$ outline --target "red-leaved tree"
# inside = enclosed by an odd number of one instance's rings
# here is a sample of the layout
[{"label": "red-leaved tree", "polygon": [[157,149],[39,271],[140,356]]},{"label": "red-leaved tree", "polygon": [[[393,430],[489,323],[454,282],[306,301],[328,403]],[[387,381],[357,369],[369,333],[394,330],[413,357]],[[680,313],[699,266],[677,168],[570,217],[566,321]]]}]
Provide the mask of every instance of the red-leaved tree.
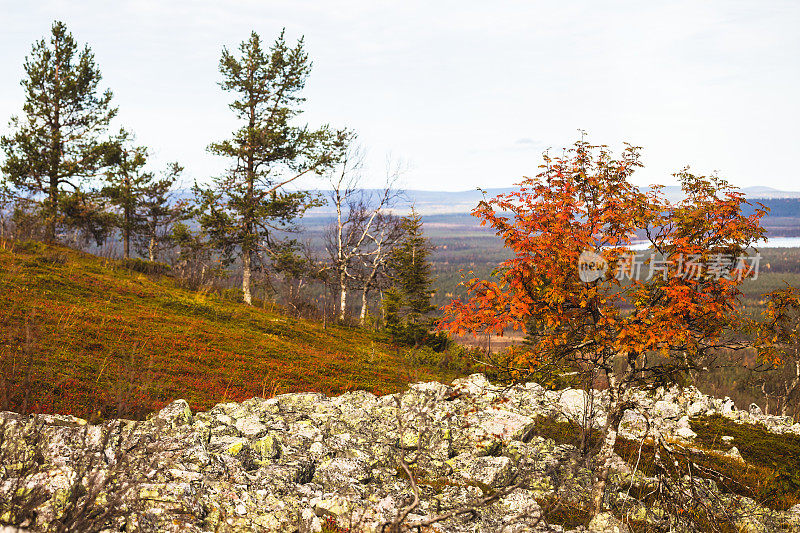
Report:
[{"label": "red-leaved tree", "polygon": [[[458,334],[525,330],[531,340],[525,349],[516,351],[508,366],[513,378],[523,379],[547,365],[587,368],[608,385],[609,398],[603,443],[597,454],[591,505],[595,514],[604,510],[604,494],[620,420],[625,410],[633,406],[633,390],[681,380],[707,363],[707,358],[720,348],[740,349],[752,344],[743,333],[746,321],[739,304],[740,284],[755,271],[756,263],[747,253],[765,235],[760,221],[767,211],[759,204],[748,216],[742,212],[747,202],[742,194],[719,177],[699,177],[686,170],[677,173],[685,198],[677,203],[668,202],[658,186],[645,193],[631,183],[631,175],[641,166],[639,149],[629,145],[616,157],[608,148],[580,141],[558,158],[545,155],[540,174],[524,180],[516,191],[480,203],[472,213],[493,228],[513,254],[491,279],[465,279],[468,297],[448,304],[439,328]],[[644,240],[652,249],[646,254],[630,249],[634,240]]]}]

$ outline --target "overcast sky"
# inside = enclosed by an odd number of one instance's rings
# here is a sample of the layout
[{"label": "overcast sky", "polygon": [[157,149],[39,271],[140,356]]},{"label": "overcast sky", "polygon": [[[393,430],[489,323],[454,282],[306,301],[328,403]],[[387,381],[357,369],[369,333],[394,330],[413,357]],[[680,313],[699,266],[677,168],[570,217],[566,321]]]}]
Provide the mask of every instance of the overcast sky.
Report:
[{"label": "overcast sky", "polygon": [[225,138],[236,125],[227,106],[229,97],[219,89],[218,59],[223,46],[235,47],[254,29],[270,42],[284,26],[291,41],[304,34],[314,66],[307,88],[307,111],[302,117],[312,125],[324,123],[356,129],[368,153],[373,186],[379,183],[387,153],[409,164],[403,185],[410,189],[459,190],[508,186],[535,172],[543,150],[572,144],[581,128],[589,132],[589,140],[619,148],[626,141],[643,147],[645,165],[637,182],[674,184],[670,174],[688,163],[700,174],[716,170],[739,186],[763,185],[800,191],[800,103],[800,1],[573,2],[361,1],[97,1],[0,1],[0,130],[5,130],[8,117],[20,112],[22,65],[33,41],[45,35],[54,19],[64,20],[78,41],[88,43],[120,110],[120,124],[134,130],[140,143],[150,146],[159,162],[180,160],[191,178],[201,180],[222,171],[225,161],[205,153],[208,143]]}]

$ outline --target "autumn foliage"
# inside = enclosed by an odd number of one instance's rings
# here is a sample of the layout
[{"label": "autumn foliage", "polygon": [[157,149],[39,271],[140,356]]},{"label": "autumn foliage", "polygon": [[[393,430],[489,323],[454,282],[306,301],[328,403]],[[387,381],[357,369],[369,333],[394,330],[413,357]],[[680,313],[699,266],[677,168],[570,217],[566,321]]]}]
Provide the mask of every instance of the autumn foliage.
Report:
[{"label": "autumn foliage", "polygon": [[525,348],[513,351],[505,369],[512,379],[524,379],[544,367],[577,369],[605,382],[609,391],[604,445],[598,453],[598,468],[592,497],[595,514],[603,508],[603,495],[619,423],[635,389],[677,381],[704,367],[718,348],[740,349],[751,345],[753,324],[740,306],[740,285],[757,272],[757,256],[752,258],[753,245],[765,236],[760,222],[767,210],[755,205],[748,216],[742,210],[748,203],[742,193],[717,176],[696,176],[686,169],[676,174],[685,197],[677,203],[669,202],[658,186],[643,192],[630,181],[635,171],[642,166],[638,147],[628,146],[617,157],[607,148],[580,141],[558,158],[546,154],[538,176],[524,179],[517,190],[480,203],[472,213],[493,228],[513,254],[490,279],[464,279],[468,297],[445,306],[440,328],[456,334],[526,330],[529,342]]},{"label": "autumn foliage", "polygon": [[[546,156],[538,177],[525,179],[517,191],[483,202],[472,212],[486,225],[492,226],[515,256],[504,262],[494,279],[485,280],[474,278],[465,280],[469,299],[448,304],[440,327],[457,333],[525,329],[535,340],[531,348],[518,354],[513,366],[517,373],[529,372],[539,365],[566,357],[593,363],[608,371],[613,354],[623,354],[635,369],[661,375],[692,363],[711,348],[736,342],[732,334],[741,323],[738,305],[739,285],[756,270],[747,250],[764,235],[760,220],[766,211],[758,206],[751,216],[743,215],[744,195],[718,177],[698,177],[685,170],[676,174],[686,198],[677,204],[668,202],[657,186],[645,193],[629,181],[635,170],[641,166],[639,149],[630,145],[616,158],[608,149],[581,141],[559,158]],[[609,265],[603,276],[588,282],[579,279],[579,260],[587,251],[596,254]],[[630,249],[634,239],[645,240],[657,253],[647,256]],[[637,360],[650,351],[669,356],[656,365]]]}]

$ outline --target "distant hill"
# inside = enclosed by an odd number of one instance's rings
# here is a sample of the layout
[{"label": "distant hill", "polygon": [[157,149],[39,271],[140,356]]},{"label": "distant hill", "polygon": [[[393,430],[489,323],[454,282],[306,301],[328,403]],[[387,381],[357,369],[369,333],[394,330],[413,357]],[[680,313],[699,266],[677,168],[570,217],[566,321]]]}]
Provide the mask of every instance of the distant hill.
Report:
[{"label": "distant hill", "polygon": [[[408,214],[411,205],[429,222],[444,226],[473,227],[477,226],[477,221],[468,216],[481,200],[510,192],[516,188],[509,187],[481,190],[448,191],[406,190],[396,207],[397,214]],[[750,201],[764,204],[771,211],[764,221],[770,235],[774,237],[800,237],[800,191],[785,191],[763,186],[752,186],[741,189]],[[301,221],[302,225],[316,233],[329,223],[335,213],[333,206],[324,205],[309,210]],[[661,189],[667,200],[674,202],[681,200],[683,196],[679,186],[666,186]],[[374,189],[364,189],[364,194],[377,197],[381,191]],[[177,197],[190,197],[190,191],[180,191]],[[314,192],[326,197],[327,191],[319,190]],[[745,212],[753,212],[751,207]]]},{"label": "distant hill", "polygon": [[[457,214],[468,213],[484,198],[490,198],[513,191],[516,188],[494,188],[486,189],[485,193],[479,190],[449,191],[405,190],[402,205],[398,208],[398,212],[406,212],[412,204],[418,212],[424,215]],[[749,200],[766,200],[789,199],[800,200],[800,191],[784,191],[762,186],[741,188]],[[662,191],[667,199],[674,202],[682,199],[683,195],[679,186],[664,186]],[[312,216],[322,216],[335,213],[330,205],[316,208],[308,212]],[[377,190],[365,189],[366,194],[377,193]],[[795,211],[795,216],[800,217],[800,208]],[[317,191],[324,195],[326,191]],[[650,190],[648,186],[643,190]]]},{"label": "distant hill", "polygon": [[[513,188],[486,189],[485,194],[480,190],[455,192],[410,190],[405,191],[403,200],[398,206],[397,213],[406,214],[412,204],[424,216],[428,230],[438,227],[457,227],[461,230],[478,227],[478,221],[468,215],[481,200],[513,191]],[[759,186],[742,188],[749,201],[764,204],[770,211],[763,223],[771,237],[800,237],[800,192],[785,191]],[[327,205],[310,210],[302,222],[307,228],[319,229],[329,222],[334,213],[331,206]],[[666,198],[673,202],[681,200],[683,196],[679,186],[669,186],[662,189]],[[377,194],[376,190],[364,190],[365,194]],[[751,213],[754,207],[744,209],[746,213]]]}]

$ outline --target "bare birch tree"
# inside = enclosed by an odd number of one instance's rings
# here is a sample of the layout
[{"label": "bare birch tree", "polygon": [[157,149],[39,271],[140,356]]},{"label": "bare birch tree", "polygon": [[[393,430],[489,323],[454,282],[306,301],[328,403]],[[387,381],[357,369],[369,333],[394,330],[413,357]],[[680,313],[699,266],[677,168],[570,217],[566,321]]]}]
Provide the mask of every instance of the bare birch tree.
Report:
[{"label": "bare birch tree", "polygon": [[397,187],[402,168],[400,164],[388,164],[383,188],[378,190],[362,189],[364,150],[351,144],[345,156],[330,177],[331,190],[329,199],[336,212],[336,219],[326,234],[326,247],[330,260],[330,269],[334,274],[338,296],[338,318],[343,321],[346,315],[348,290],[356,286],[361,292],[361,305],[360,320],[363,325],[366,318],[368,294],[375,284],[393,246],[400,234],[398,219],[390,211],[402,194]]}]

